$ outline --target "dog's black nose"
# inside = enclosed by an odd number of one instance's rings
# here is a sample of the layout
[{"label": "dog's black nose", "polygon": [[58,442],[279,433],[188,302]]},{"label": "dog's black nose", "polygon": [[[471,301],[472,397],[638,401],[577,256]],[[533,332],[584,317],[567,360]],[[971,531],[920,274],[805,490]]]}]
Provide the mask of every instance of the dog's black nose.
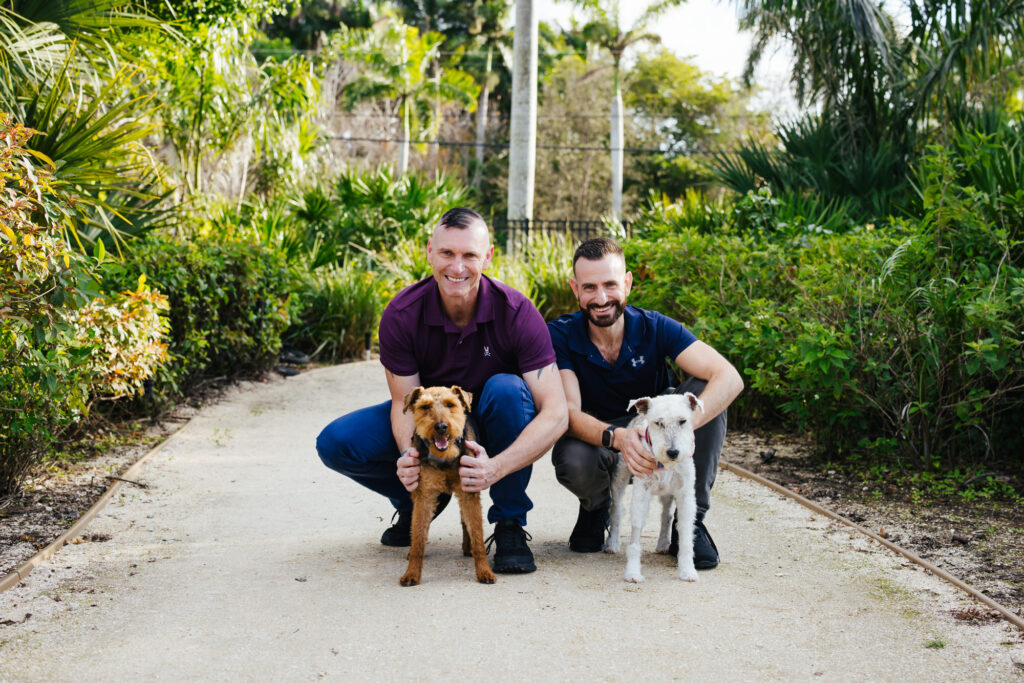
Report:
[{"label": "dog's black nose", "polygon": [[439,434],[443,435],[448,433],[449,428],[447,424],[448,423],[440,422],[435,424],[435,431]]},{"label": "dog's black nose", "polygon": [[669,458],[673,460],[677,459],[679,453],[679,449],[667,449],[666,454]]}]

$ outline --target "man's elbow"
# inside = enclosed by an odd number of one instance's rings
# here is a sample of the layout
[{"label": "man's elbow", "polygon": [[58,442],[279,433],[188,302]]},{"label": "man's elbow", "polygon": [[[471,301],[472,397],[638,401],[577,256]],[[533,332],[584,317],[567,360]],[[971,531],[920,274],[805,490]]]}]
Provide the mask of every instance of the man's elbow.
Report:
[{"label": "man's elbow", "polygon": [[740,374],[736,368],[730,364],[730,374],[731,396],[730,403],[742,392],[745,387],[745,384]]},{"label": "man's elbow", "polygon": [[566,433],[569,427],[569,411],[566,403],[563,400],[556,405],[552,416],[554,420],[556,438]]}]

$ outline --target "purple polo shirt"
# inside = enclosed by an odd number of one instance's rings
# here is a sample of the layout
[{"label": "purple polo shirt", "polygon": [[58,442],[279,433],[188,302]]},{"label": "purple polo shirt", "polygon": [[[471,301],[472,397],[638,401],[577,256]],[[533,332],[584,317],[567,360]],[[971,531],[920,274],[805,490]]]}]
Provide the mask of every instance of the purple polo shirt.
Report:
[{"label": "purple polo shirt", "polygon": [[481,276],[477,305],[473,320],[461,331],[444,314],[437,281],[429,277],[405,288],[394,297],[383,313],[379,328],[380,359],[386,369],[398,376],[408,376],[419,373],[422,386],[456,384],[476,395],[490,377],[499,373],[523,374],[551,365],[556,358],[544,320],[532,302],[518,291],[486,276]]}]

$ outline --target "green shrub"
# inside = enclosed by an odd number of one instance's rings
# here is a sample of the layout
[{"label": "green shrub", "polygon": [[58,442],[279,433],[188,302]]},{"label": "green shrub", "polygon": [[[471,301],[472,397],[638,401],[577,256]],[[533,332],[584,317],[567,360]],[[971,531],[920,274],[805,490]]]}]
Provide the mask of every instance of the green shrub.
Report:
[{"label": "green shrub", "polygon": [[142,274],[167,297],[170,305],[169,363],[158,375],[158,388],[178,394],[183,393],[205,379],[216,377],[233,377],[257,373],[273,365],[281,344],[281,335],[289,321],[288,301],[290,281],[284,260],[279,254],[248,241],[228,236],[213,238],[197,234],[187,241],[157,234],[135,244],[128,265],[109,265],[105,271],[104,291],[124,290]]},{"label": "green shrub", "polygon": [[386,302],[384,298],[380,280],[371,272],[357,266],[350,265],[345,267],[329,267],[320,269],[306,276],[299,290],[302,306],[297,318],[283,337],[289,345],[307,350],[319,361],[334,362],[363,356],[366,333],[376,338],[379,319]]},{"label": "green shrub", "polygon": [[84,379],[84,353],[76,348],[74,331],[64,316],[86,300],[80,284],[88,272],[83,258],[65,247],[56,226],[37,223],[36,215],[58,214],[60,201],[52,185],[52,166],[33,163],[26,144],[35,132],[15,123],[7,115],[0,115],[0,495],[13,492],[26,472],[44,456],[59,433],[86,412],[88,392]]},{"label": "green shrub", "polygon": [[920,467],[947,466],[983,461],[1019,462],[1017,447],[1024,431],[1019,415],[1024,403],[1024,276],[1018,255],[1022,243],[1015,236],[1024,199],[1020,192],[995,198],[959,184],[975,156],[963,154],[954,159],[936,150],[919,175],[925,213],[917,223],[893,222],[880,231],[869,225],[842,235],[804,235],[799,239],[764,239],[763,232],[706,234],[693,227],[677,233],[653,230],[656,239],[636,239],[627,244],[627,258],[635,274],[633,303],[659,310],[682,321],[734,363],[745,376],[748,387],[731,411],[741,424],[748,419],[783,418],[799,429],[808,429],[831,454],[909,458]]}]

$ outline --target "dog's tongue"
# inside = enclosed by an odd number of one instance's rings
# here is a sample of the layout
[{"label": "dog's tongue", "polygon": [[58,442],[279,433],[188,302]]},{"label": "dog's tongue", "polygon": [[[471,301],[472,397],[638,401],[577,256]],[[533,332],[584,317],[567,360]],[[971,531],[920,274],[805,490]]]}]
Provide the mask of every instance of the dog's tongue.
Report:
[{"label": "dog's tongue", "polygon": [[438,451],[445,451],[448,447],[448,441],[447,437],[435,437],[434,442],[435,446]]}]

